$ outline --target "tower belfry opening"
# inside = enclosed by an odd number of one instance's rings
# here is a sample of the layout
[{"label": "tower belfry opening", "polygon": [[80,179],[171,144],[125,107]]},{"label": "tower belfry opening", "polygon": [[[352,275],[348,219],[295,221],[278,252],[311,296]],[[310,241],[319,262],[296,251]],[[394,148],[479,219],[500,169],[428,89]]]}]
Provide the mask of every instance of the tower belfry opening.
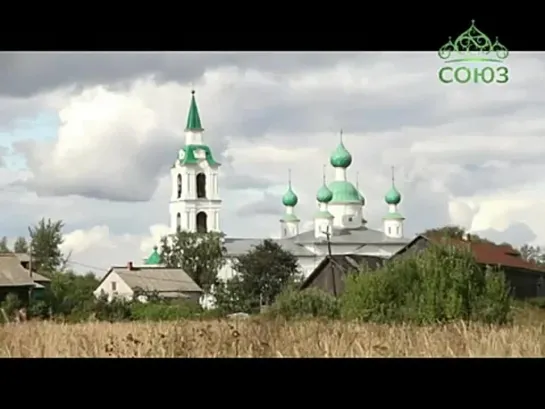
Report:
[{"label": "tower belfry opening", "polygon": [[205,233],[208,231],[207,226],[207,216],[206,212],[202,211],[196,214],[196,222],[197,232],[200,233]]},{"label": "tower belfry opening", "polygon": [[178,174],[177,177],[177,198],[181,198],[182,188],[182,178],[181,174]]},{"label": "tower belfry opening", "polygon": [[197,198],[206,198],[206,177],[204,173],[200,173],[196,176]]}]

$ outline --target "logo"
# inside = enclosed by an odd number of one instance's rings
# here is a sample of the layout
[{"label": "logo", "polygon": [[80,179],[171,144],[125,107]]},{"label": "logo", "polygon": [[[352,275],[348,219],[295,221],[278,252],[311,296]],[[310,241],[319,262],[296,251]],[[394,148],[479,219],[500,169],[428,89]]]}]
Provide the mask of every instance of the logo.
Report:
[{"label": "logo", "polygon": [[503,64],[509,53],[506,47],[499,42],[497,36],[494,43],[483,32],[476,28],[474,19],[472,20],[471,27],[457,37],[453,42],[450,36],[449,41],[439,49],[438,56],[447,64],[438,71],[439,80],[443,83],[447,84],[456,83],[463,84],[472,83],[489,84],[493,83],[502,84],[509,82],[509,69]]}]

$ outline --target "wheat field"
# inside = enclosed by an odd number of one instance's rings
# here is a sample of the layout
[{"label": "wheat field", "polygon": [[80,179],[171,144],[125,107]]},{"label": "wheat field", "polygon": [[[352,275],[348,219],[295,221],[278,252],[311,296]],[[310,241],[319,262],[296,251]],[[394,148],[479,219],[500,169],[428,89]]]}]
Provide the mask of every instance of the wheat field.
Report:
[{"label": "wheat field", "polygon": [[440,326],[421,327],[408,325],[381,325],[312,321],[291,322],[244,320],[220,320],[216,321],[190,321],[150,323],[101,323],[63,324],[48,322],[13,323],[0,326],[0,357],[484,357],[528,357],[545,356],[545,321],[528,320],[511,326],[500,327],[459,323]]}]

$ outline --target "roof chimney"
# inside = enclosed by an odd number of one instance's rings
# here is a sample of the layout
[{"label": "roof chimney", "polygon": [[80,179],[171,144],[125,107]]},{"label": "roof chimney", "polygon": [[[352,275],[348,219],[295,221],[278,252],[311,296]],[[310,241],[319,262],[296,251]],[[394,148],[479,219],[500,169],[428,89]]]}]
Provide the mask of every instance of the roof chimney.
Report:
[{"label": "roof chimney", "polygon": [[128,261],[127,264],[127,268],[129,271],[133,270],[133,263],[132,261]]}]

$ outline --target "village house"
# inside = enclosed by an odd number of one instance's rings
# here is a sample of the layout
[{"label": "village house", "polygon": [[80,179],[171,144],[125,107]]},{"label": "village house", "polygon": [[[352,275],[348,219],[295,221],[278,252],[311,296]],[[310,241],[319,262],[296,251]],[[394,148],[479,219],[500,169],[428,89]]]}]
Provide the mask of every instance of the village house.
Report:
[{"label": "village house", "polygon": [[136,295],[139,300],[143,302],[147,301],[146,293],[152,293],[162,298],[177,299],[183,299],[198,302],[203,294],[203,290],[195,283],[183,269],[177,268],[169,268],[156,264],[152,265],[136,266],[132,262],[128,262],[126,266],[113,266],[108,270],[107,274],[103,277],[94,293],[97,298],[102,295],[106,295],[110,301],[115,298],[121,298],[129,300],[133,299]]},{"label": "village house", "polygon": [[28,270],[30,262],[30,258],[27,254],[17,253],[0,253],[0,302],[3,301],[8,294],[15,294],[23,302],[28,301],[30,293],[39,298],[40,294],[51,281],[47,278],[33,271],[32,273]]}]

